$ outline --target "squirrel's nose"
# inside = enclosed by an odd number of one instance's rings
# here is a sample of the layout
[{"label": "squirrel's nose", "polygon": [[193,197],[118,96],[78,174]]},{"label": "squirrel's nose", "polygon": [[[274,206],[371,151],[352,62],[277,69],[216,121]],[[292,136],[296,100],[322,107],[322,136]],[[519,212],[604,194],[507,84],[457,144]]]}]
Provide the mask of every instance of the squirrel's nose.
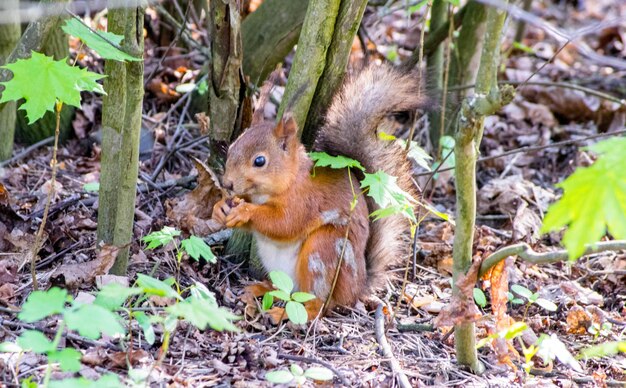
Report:
[{"label": "squirrel's nose", "polygon": [[224,179],[222,183],[223,188],[227,190],[232,191],[233,189],[233,182],[229,180]]}]

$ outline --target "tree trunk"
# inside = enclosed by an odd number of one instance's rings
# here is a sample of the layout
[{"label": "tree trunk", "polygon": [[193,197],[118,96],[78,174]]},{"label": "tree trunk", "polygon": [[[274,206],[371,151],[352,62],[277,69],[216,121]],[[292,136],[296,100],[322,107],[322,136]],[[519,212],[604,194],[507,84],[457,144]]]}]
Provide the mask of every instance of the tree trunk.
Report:
[{"label": "tree trunk", "polygon": [[310,107],[303,133],[303,140],[305,144],[311,145],[319,128],[322,124],[326,110],[343,81],[345,74],[354,38],[360,25],[367,2],[367,0],[342,0],[340,6],[330,46],[327,51],[324,69],[322,75],[317,84],[317,88]]},{"label": "tree trunk", "polygon": [[292,49],[298,40],[307,8],[308,0],[265,0],[258,9],[248,16],[242,23],[243,59],[243,66],[244,74],[249,77],[249,81],[256,85],[260,86],[277,64],[282,61]]},{"label": "tree trunk", "polygon": [[241,79],[241,70],[242,56],[239,9],[235,0],[211,0],[209,6],[209,24],[208,28],[211,44],[211,61],[208,74],[209,96],[209,106],[211,138],[212,142],[219,142],[228,143],[236,129],[240,116],[240,104],[243,99],[243,93]]},{"label": "tree trunk", "polygon": [[[21,35],[19,17],[19,0],[5,0],[2,9],[11,11],[15,22],[14,24],[0,24],[0,65],[4,65],[6,60],[9,56],[19,40]],[[12,154],[14,134],[16,121],[16,104],[14,100],[0,105],[0,162],[10,158]]]},{"label": "tree trunk", "polygon": [[289,112],[293,116],[299,127],[299,135],[301,135],[320,78],[323,74],[326,62],[326,54],[331,42],[341,0],[317,0],[309,3],[298,43],[294,61],[292,65],[284,95],[280,105],[277,118],[280,119],[285,112]]},{"label": "tree trunk", "polygon": [[[442,98],[444,71],[444,49],[443,44],[439,44],[435,50],[427,56],[427,73],[431,88],[428,89],[432,101],[440,102]],[[439,149],[439,138],[443,135],[442,118],[446,113],[438,110],[429,111],[430,138],[432,145],[435,150]],[[445,24],[447,17],[448,2],[441,0],[434,0],[431,10],[430,30],[435,31]]]},{"label": "tree trunk", "polygon": [[[21,142],[31,144],[54,135],[56,124],[56,114],[53,112],[47,112],[39,121],[29,125],[24,110],[18,110],[17,115],[17,124],[15,138]],[[54,23],[49,33],[41,37],[43,40],[40,51],[47,56],[52,56],[56,60],[60,60],[68,57],[69,53],[69,44],[68,37],[61,28],[67,17],[62,15],[55,18]],[[71,128],[71,123],[74,113],[74,108],[65,104],[64,105],[61,112],[60,127],[60,141],[62,142],[69,136]],[[41,0],[42,4],[54,2],[52,0]],[[61,4],[67,2],[67,0],[53,0]]]},{"label": "tree trunk", "polygon": [[[486,6],[471,0],[467,5],[467,10],[463,18],[463,23],[456,44],[455,55],[451,58],[449,86],[461,86],[475,83],[479,65],[486,26]],[[457,101],[460,102],[466,97],[473,93],[473,87],[459,91],[457,97]]]},{"label": "tree trunk", "polygon": [[[139,144],[143,96],[143,61],[123,62],[107,60],[105,64],[106,79],[103,87],[107,93],[103,100],[103,117],[102,128],[103,136],[98,221],[98,241],[122,247],[110,272],[117,275],[126,275],[129,247],[132,238],[138,168]],[[143,52],[143,29],[144,9],[137,3],[136,7],[113,9],[109,11],[108,24],[109,31],[124,36],[121,47],[132,56],[141,56]]]},{"label": "tree trunk", "polygon": [[[476,160],[482,134],[485,115],[492,114],[513,99],[513,89],[509,87],[500,91],[497,85],[497,70],[499,65],[501,35],[506,13],[491,7],[486,10],[487,27],[479,65],[475,94],[465,99],[459,117],[459,126],[456,136],[455,150],[456,164],[455,172],[456,192],[456,222],[453,249],[453,277],[455,285],[459,278],[466,274],[471,265],[473,255],[472,251],[476,210]],[[475,373],[481,373],[484,367],[478,360],[475,345],[474,323],[466,323],[455,326],[455,345],[458,362],[471,368]],[[458,288],[454,287],[453,292],[458,293]]]}]

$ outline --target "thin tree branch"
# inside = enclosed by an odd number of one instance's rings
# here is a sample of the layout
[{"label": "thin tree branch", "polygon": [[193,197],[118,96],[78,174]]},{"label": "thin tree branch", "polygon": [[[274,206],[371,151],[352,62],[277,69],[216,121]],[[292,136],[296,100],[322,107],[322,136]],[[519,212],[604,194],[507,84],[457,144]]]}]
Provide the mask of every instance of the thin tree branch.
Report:
[{"label": "thin tree branch", "polygon": [[[567,250],[561,250],[545,252],[536,252],[527,243],[519,243],[501,249],[493,253],[483,260],[479,272],[479,277],[482,277],[491,268],[499,262],[509,256],[517,256],[524,260],[533,264],[545,264],[563,261],[569,258]],[[583,255],[587,255],[607,251],[611,251],[626,250],[626,240],[615,240],[613,241],[606,241],[591,245],[586,245],[586,249]]]}]

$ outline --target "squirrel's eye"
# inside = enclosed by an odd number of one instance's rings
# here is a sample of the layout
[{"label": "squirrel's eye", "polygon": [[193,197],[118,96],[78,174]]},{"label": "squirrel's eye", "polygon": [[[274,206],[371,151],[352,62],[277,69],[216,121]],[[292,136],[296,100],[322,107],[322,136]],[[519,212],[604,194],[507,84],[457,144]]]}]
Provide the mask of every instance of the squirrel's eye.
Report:
[{"label": "squirrel's eye", "polygon": [[254,166],[257,167],[261,167],[265,165],[266,161],[265,157],[263,156],[259,156],[255,158],[254,162]]}]

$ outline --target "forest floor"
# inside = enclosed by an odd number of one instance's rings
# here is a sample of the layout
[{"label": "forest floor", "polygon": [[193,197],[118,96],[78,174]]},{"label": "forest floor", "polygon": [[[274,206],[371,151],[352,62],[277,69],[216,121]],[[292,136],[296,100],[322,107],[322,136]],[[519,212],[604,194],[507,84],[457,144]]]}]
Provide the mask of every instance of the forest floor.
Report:
[{"label": "forest floor", "polygon": [[[138,339],[130,358],[118,339],[107,337],[94,342],[75,335],[63,339],[63,343],[83,352],[81,376],[94,377],[109,371],[126,377],[129,361],[134,368],[150,370],[153,386],[245,386],[268,385],[264,373],[291,365],[331,367],[336,374],[334,383],[358,386],[394,386],[388,358],[381,356],[375,330],[374,308],[368,303],[339,309],[303,328],[289,323],[277,326],[238,299],[244,286],[253,282],[244,265],[222,254],[225,234],[203,220],[210,205],[195,202],[203,195],[189,196],[197,173],[189,156],[205,159],[208,148],[194,116],[196,102],[189,94],[175,92],[176,86],[199,74],[198,54],[186,49],[172,50],[164,62],[155,54],[157,46],[148,38],[145,77],[150,77],[145,97],[140,176],[128,278],[132,281],[137,273],[149,273],[161,279],[176,276],[183,287],[200,281],[215,293],[218,303],[243,318],[236,324],[240,332],[201,331],[181,320],[161,365],[154,367],[162,344],[158,327],[154,346]],[[530,50],[506,49],[501,80],[521,83],[541,68],[529,84],[518,90],[515,100],[486,121],[477,178],[479,188],[475,251],[481,258],[510,243],[527,242],[538,252],[559,249],[561,234],[537,235],[548,205],[561,194],[556,185],[578,168],[593,163],[593,155],[583,148],[610,134],[625,132],[626,106],[598,95],[564,87],[560,83],[574,84],[622,98],[626,95],[626,69],[614,68],[585,54],[584,45],[597,55],[626,61],[626,30],[623,23],[591,31],[563,49],[547,64],[562,46],[538,27],[529,26],[524,43]],[[397,315],[393,323],[385,316],[386,333],[393,354],[414,386],[626,386],[626,355],[580,361],[579,372],[559,361],[543,366],[537,358],[530,374],[524,372],[522,350],[515,341],[508,365],[500,363],[490,343],[477,351],[487,371],[479,377],[457,366],[451,327],[432,328],[432,321],[451,299],[452,244],[454,227],[449,223],[429,216],[418,227],[417,261],[409,264],[408,281],[403,293],[404,266],[393,271],[398,275],[377,298],[388,303]],[[555,335],[572,355],[590,345],[624,338],[626,330],[626,251],[588,255],[575,262],[534,266],[512,258],[507,259],[508,283],[522,285],[559,307],[550,312],[536,304],[509,304],[508,314],[515,320],[526,322],[534,336]],[[40,289],[60,284],[76,297],[97,290],[92,277],[74,273],[76,265],[95,260],[98,196],[84,185],[99,181],[100,161],[99,134],[101,101],[87,95],[82,110],[76,113],[70,138],[59,150],[59,175],[36,272]],[[50,188],[52,147],[42,145],[0,169],[0,342],[12,340],[30,326],[19,321],[15,313],[33,289],[27,260]],[[367,56],[357,45],[351,62],[403,59],[419,40],[418,15],[410,22],[401,10],[382,16],[369,10],[364,20],[368,47]],[[221,255],[216,265],[183,260],[179,269],[171,246],[148,251],[141,237],[166,225],[185,230],[212,232],[214,251]],[[626,19],[626,3],[606,1],[586,1],[583,8],[538,4],[532,11],[548,23],[573,31],[602,22],[608,14]],[[30,353],[20,356],[0,354],[0,386],[13,386],[28,376],[42,377],[46,368],[44,357]],[[422,170],[415,170],[425,200],[453,217],[455,209],[453,177],[450,171],[439,172],[434,180]],[[493,313],[488,305],[476,325],[478,339],[495,332]],[[417,142],[426,145],[427,119],[418,120]],[[102,72],[102,61],[87,54],[80,63]],[[50,318],[35,325],[40,329],[54,329],[58,322]],[[481,286],[488,294],[490,283],[482,280]],[[52,379],[68,376],[54,370]],[[149,307],[157,310],[163,306],[152,302]],[[596,335],[587,329],[597,327]]]}]

